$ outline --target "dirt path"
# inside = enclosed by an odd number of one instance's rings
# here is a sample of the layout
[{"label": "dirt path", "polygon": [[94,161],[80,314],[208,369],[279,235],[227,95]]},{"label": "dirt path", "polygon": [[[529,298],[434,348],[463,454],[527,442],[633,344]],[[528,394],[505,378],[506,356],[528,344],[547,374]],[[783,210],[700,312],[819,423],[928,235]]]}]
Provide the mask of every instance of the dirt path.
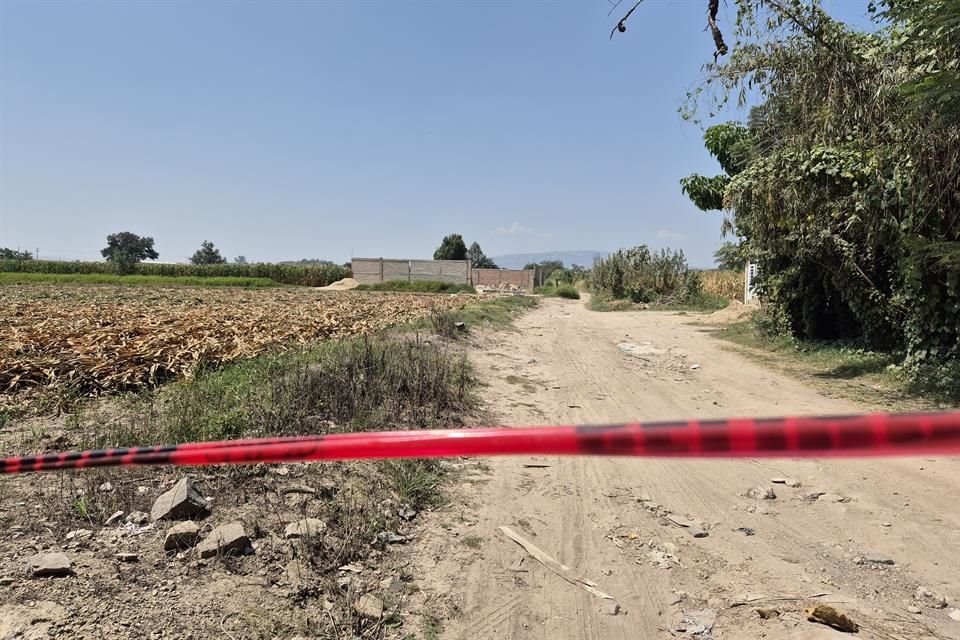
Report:
[{"label": "dirt path", "polygon": [[[798,460],[682,461],[593,458],[512,458],[484,461],[483,473],[467,479],[462,499],[429,526],[415,552],[415,574],[428,604],[444,619],[441,637],[470,639],[497,638],[828,638],[849,636],[806,621],[801,609],[820,600],[843,609],[862,625],[861,638],[960,638],[960,622],[947,617],[960,599],[960,460],[802,461]],[[484,396],[505,423],[580,423],[679,418],[848,412],[871,408],[823,397],[807,387],[733,353],[687,316],[654,312],[592,314],[579,303],[549,299],[517,322],[517,330],[488,337],[473,359],[486,386]],[[621,612],[612,616],[607,603],[551,573],[496,529],[503,524],[510,527],[617,598]],[[946,596],[951,607],[932,609],[913,599],[920,584]],[[665,518],[668,513],[705,524],[710,536],[697,539]],[[759,500],[743,495],[757,485],[773,486],[777,499]],[[753,609],[775,606],[783,615],[762,621]],[[769,482],[778,477],[800,480],[798,489]],[[861,558],[881,554],[896,564],[867,563]],[[759,599],[746,606],[734,606],[746,594]],[[817,500],[804,499],[810,492],[828,492]]]}]

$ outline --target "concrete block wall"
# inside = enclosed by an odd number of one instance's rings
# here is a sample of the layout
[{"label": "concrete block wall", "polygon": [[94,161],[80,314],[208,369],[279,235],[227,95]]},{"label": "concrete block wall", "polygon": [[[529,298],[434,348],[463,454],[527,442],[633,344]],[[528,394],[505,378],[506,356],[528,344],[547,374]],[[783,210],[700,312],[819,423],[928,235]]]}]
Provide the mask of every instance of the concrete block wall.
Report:
[{"label": "concrete block wall", "polygon": [[398,280],[407,281],[424,280],[466,284],[470,284],[470,264],[468,260],[456,261],[447,261],[368,258],[353,258],[352,263],[353,277],[362,284],[376,284],[381,282]]}]

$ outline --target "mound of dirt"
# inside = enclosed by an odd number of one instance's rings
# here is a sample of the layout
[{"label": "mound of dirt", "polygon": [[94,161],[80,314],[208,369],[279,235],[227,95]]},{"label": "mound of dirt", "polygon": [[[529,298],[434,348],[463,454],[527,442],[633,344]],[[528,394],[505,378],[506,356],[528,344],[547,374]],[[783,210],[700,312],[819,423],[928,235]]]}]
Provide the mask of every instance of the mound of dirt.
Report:
[{"label": "mound of dirt", "polygon": [[747,305],[736,300],[731,300],[730,304],[725,308],[706,315],[699,319],[701,322],[711,324],[727,324],[737,322],[750,316],[758,310],[758,307],[754,305]]},{"label": "mound of dirt", "polygon": [[323,287],[317,287],[321,290],[332,290],[336,291],[347,290],[351,290],[355,288],[359,285],[358,281],[352,278],[348,277],[335,282]]}]

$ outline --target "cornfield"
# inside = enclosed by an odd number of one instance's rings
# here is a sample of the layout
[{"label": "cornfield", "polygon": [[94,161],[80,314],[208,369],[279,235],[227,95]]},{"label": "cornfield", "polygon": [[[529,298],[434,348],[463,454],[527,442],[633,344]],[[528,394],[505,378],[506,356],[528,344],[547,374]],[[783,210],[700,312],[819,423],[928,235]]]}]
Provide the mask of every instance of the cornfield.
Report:
[{"label": "cornfield", "polygon": [[469,300],[469,296],[428,296],[280,289],[263,290],[111,287],[88,288],[21,286],[0,289],[0,398],[40,387],[65,390],[84,395],[95,395],[155,386],[169,379],[191,376],[198,368],[256,355],[266,351],[323,339],[364,334],[427,316],[434,310],[460,308]]},{"label": "cornfield", "polygon": [[743,301],[744,297],[744,275],[742,271],[719,270],[705,270],[700,273],[704,293],[715,295],[734,300]]},{"label": "cornfield", "polygon": [[[139,275],[177,277],[222,277],[267,278],[283,284],[309,286],[326,286],[349,275],[348,269],[339,265],[303,265],[266,263],[201,265],[183,264],[159,264],[146,262],[135,265],[133,273]],[[68,274],[98,274],[115,273],[115,266],[108,261],[95,262],[30,260],[0,260],[0,272]]]}]

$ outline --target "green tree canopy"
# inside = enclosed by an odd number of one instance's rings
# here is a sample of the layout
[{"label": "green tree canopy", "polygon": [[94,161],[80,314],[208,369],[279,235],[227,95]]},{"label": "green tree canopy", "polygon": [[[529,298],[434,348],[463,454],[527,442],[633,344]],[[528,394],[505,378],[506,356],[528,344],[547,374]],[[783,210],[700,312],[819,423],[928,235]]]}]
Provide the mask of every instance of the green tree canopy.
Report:
[{"label": "green tree canopy", "polygon": [[222,264],[228,262],[220,253],[211,241],[204,240],[201,244],[201,247],[191,256],[190,261],[192,264],[199,265]]},{"label": "green tree canopy", "polygon": [[7,248],[0,248],[0,259],[11,260],[31,260],[34,256],[29,251],[23,250],[24,251]]},{"label": "green tree canopy", "polygon": [[107,261],[112,262],[120,273],[130,273],[136,264],[147,259],[156,260],[160,256],[154,248],[154,239],[150,237],[142,237],[131,232],[126,231],[107,235],[107,246],[101,250],[101,254]]},{"label": "green tree canopy", "polygon": [[472,267],[477,268],[485,268],[496,269],[498,267],[494,261],[486,256],[477,242],[473,242],[467,250],[466,256],[471,262]]},{"label": "green tree canopy", "polygon": [[451,234],[444,237],[440,245],[435,252],[433,258],[435,260],[463,260],[467,258],[467,248],[461,234]]},{"label": "green tree canopy", "polygon": [[[688,117],[718,113],[729,102],[759,101],[746,124],[730,123],[708,128],[705,143],[726,174],[714,178],[690,177],[683,181],[684,192],[702,209],[722,208],[730,218],[729,229],[744,240],[744,252],[761,267],[757,282],[773,321],[783,329],[806,338],[856,340],[868,347],[906,352],[907,369],[917,371],[925,364],[957,363],[960,358],[960,187],[960,87],[957,83],[960,64],[960,3],[955,0],[879,0],[873,4],[878,28],[867,33],[832,19],[817,0],[737,0],[734,46],[727,62],[707,64],[705,84],[690,94]],[[960,385],[960,369],[937,376],[946,383]]]}]

